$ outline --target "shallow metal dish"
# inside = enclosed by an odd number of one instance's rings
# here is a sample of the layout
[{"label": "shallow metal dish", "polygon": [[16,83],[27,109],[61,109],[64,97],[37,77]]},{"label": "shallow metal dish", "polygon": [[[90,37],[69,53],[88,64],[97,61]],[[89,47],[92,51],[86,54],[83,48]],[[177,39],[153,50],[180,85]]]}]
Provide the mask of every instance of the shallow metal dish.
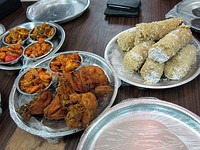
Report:
[{"label": "shallow metal dish", "polygon": [[[29,96],[21,94],[17,89],[18,79],[19,75],[14,82],[9,98],[9,106],[10,114],[12,118],[17,125],[17,126],[26,131],[34,135],[36,135],[50,140],[54,138],[58,138],[67,135],[75,133],[83,129],[69,129],[66,125],[65,120],[55,121],[48,120],[40,116],[41,117],[31,117],[31,119],[30,120],[26,120],[21,117],[17,112],[18,109],[24,104],[26,104],[30,102],[33,98],[33,96]],[[100,102],[95,114],[94,113],[95,119],[91,122],[95,122],[97,120],[97,116],[106,111],[110,108],[114,101],[116,97],[119,85],[119,81],[112,68],[103,58],[97,55],[88,52],[80,51],[67,51],[69,52],[58,53],[54,55],[65,54],[71,54],[75,52],[78,52],[83,58],[83,64],[84,66],[91,65],[96,65],[102,68],[105,72],[109,80],[110,84],[113,88],[113,91],[109,97],[105,99],[99,100]],[[55,56],[50,56],[42,60],[33,66],[31,67],[44,67],[48,69],[48,67],[49,61]]]},{"label": "shallow metal dish", "polygon": [[200,142],[200,118],[196,115],[189,111],[184,108],[174,104],[153,98],[141,98],[133,99],[133,98],[127,100],[112,107],[109,111],[105,113],[95,122],[88,127],[83,134],[80,140],[78,145],[77,150],[103,150],[108,149],[119,150],[123,149],[128,150],[150,150],[154,149],[159,150],[181,150],[196,149],[200,149],[199,140]]},{"label": "shallow metal dish", "polygon": [[[63,44],[65,39],[65,32],[63,28],[59,25],[54,23],[48,23],[51,25],[55,27],[56,28],[56,32],[55,36],[51,39],[52,44],[53,42],[54,47],[50,54],[44,57],[44,58],[52,54],[53,54],[58,51]],[[0,65],[0,69],[7,70],[19,70],[28,65],[33,65],[32,62],[28,62],[24,59],[22,57],[22,61],[20,61],[17,63],[13,65]],[[28,22],[17,26],[13,28],[19,27],[18,26],[20,27],[24,27],[27,28],[31,30],[32,29],[37,25],[39,25],[43,23],[44,22]],[[2,41],[1,39],[0,42],[0,47],[5,46]],[[26,47],[30,42],[29,39],[26,44],[22,46]],[[2,36],[8,32],[9,31],[5,32]]]},{"label": "shallow metal dish", "polygon": [[32,21],[52,22],[61,23],[67,22],[76,18],[83,14],[88,7],[89,7],[90,1],[90,0],[48,0],[49,1],[43,0],[41,0],[28,7],[26,13],[27,18]]},{"label": "shallow metal dish", "polygon": [[198,20],[199,23],[197,24],[200,24],[200,16],[194,14],[193,11],[194,10],[198,8],[200,9],[200,1],[198,0],[186,0],[181,2],[176,5],[176,12],[177,16],[182,17],[183,17],[185,22],[192,27],[192,29],[196,30],[196,31],[200,32],[200,25],[196,25],[195,23],[194,22],[193,24],[194,20]]},{"label": "shallow metal dish", "polygon": [[123,61],[124,53],[120,50],[118,48],[116,40],[120,34],[127,32],[131,30],[135,30],[136,29],[135,27],[126,30],[118,34],[114,37],[111,40],[106,47],[104,55],[104,57],[113,67],[119,78],[123,81],[132,85],[143,88],[156,89],[163,89],[175,87],[185,84],[189,82],[195,78],[200,74],[200,46],[198,41],[194,38],[193,39],[192,44],[198,48],[198,53],[196,62],[192,66],[190,70],[187,75],[183,78],[175,81],[164,78],[161,78],[161,79],[158,83],[154,84],[153,85],[144,83],[144,81],[142,77],[136,72],[137,73],[132,73],[126,69],[124,65],[123,66]]},{"label": "shallow metal dish", "polygon": [[1,35],[6,31],[5,27],[1,24],[0,25],[0,38],[1,40]]}]

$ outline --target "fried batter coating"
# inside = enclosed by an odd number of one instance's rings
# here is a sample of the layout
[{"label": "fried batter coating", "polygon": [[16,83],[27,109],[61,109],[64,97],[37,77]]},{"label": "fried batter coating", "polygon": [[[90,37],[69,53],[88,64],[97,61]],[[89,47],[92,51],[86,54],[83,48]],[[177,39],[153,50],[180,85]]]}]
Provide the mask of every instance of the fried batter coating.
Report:
[{"label": "fried batter coating", "polygon": [[102,85],[104,86],[99,86],[95,88],[93,92],[97,98],[101,97],[105,97],[109,95],[108,94],[112,92],[113,90],[111,86],[107,85]]},{"label": "fried batter coating", "polygon": [[27,119],[31,117],[33,115],[43,114],[44,113],[44,109],[50,104],[52,97],[51,91],[50,90],[47,90],[43,91],[39,94],[37,98],[30,102],[29,104],[21,106],[19,112],[23,117],[23,118]]},{"label": "fried batter coating", "polygon": [[60,98],[58,94],[57,94],[50,104],[45,108],[44,113],[44,117],[50,120],[58,120],[63,119],[66,115],[66,111],[62,106]]},{"label": "fried batter coating", "polygon": [[41,93],[36,101],[31,102],[29,108],[29,112],[30,110],[31,115],[38,114],[43,114],[44,110],[50,103],[52,98],[52,94],[51,94],[50,90],[46,90],[42,92]]},{"label": "fried batter coating", "polygon": [[75,91],[71,87],[66,77],[67,76],[62,76],[59,78],[59,82],[57,90],[55,97],[49,105],[45,110],[44,114],[45,118],[52,120],[56,120],[63,119],[66,115],[66,111],[64,107],[63,106],[62,101],[66,101],[67,100],[69,95],[73,93],[75,93]]},{"label": "fried batter coating", "polygon": [[69,97],[72,98],[68,100],[74,102],[75,98],[77,103],[78,104],[71,105],[69,106],[69,110],[65,118],[66,124],[67,124],[69,128],[77,128],[81,126],[85,128],[86,127],[88,126],[90,121],[92,120],[94,112],[96,111],[98,104],[97,100],[94,94],[90,92],[86,92],[88,93],[78,94],[72,94],[74,95]]},{"label": "fried batter coating", "polygon": [[103,85],[107,85],[109,83],[108,80],[107,76],[106,75],[102,69],[100,67],[96,66],[85,66],[81,68],[79,72],[80,76],[80,80],[82,84],[82,92],[86,92],[98,86]]},{"label": "fried batter coating", "polygon": [[65,120],[69,128],[78,128],[80,126],[80,122],[82,118],[83,114],[83,110],[82,112],[83,107],[79,104],[74,104],[76,105],[71,105],[69,108],[69,110],[65,118]]}]

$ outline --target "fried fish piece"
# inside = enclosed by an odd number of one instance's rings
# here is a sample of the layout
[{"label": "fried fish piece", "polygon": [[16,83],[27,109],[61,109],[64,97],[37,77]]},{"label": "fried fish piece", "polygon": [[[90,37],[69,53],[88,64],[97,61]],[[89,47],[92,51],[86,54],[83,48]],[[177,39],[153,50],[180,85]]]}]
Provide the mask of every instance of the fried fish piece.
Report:
[{"label": "fried fish piece", "polygon": [[73,94],[73,96],[68,96],[70,97],[70,101],[74,101],[76,98],[76,102],[78,103],[69,106],[69,110],[65,118],[66,124],[67,124],[69,128],[77,128],[81,126],[85,128],[86,127],[88,126],[90,121],[93,119],[93,115],[97,108],[98,104],[98,102],[96,96],[91,92],[86,92],[88,93],[78,94]]},{"label": "fried fish piece", "polygon": [[78,128],[80,126],[80,122],[82,118],[83,113],[82,109],[84,108],[79,104],[74,104],[76,105],[71,105],[69,108],[69,110],[65,118],[66,123],[69,128]]},{"label": "fried fish piece", "polygon": [[79,71],[80,81],[82,85],[82,92],[87,92],[92,89],[93,89],[98,86],[103,85],[107,85],[109,82],[107,77],[105,73],[100,67],[96,66],[83,66]]},{"label": "fried fish piece", "polygon": [[35,99],[28,104],[21,106],[18,112],[21,114],[24,119],[28,119],[33,115],[37,115],[42,114],[44,113],[44,109],[51,103],[52,95],[50,90],[46,90],[39,93],[39,94]]},{"label": "fried fish piece", "polygon": [[43,114],[44,110],[50,103],[52,99],[52,95],[50,90],[46,90],[40,93],[42,94],[39,95],[37,100],[30,103],[29,110],[31,114],[31,115],[38,114]]},{"label": "fried fish piece", "polygon": [[102,85],[104,86],[99,86],[95,88],[93,92],[97,98],[101,97],[105,97],[109,95],[107,94],[110,94],[112,91],[113,93],[113,90],[111,86],[107,85]]},{"label": "fried fish piece", "polygon": [[56,120],[63,119],[66,115],[66,110],[63,104],[63,101],[67,101],[69,99],[68,96],[73,93],[75,93],[74,89],[71,86],[66,75],[68,73],[65,73],[60,77],[58,82],[59,82],[55,97],[45,110],[44,114],[45,118],[52,120]]},{"label": "fried fish piece", "polygon": [[65,118],[65,117],[67,113],[67,112],[63,107],[61,103],[61,100],[58,94],[56,94],[55,97],[49,105],[45,108],[44,113],[44,117],[50,120],[59,120]]}]

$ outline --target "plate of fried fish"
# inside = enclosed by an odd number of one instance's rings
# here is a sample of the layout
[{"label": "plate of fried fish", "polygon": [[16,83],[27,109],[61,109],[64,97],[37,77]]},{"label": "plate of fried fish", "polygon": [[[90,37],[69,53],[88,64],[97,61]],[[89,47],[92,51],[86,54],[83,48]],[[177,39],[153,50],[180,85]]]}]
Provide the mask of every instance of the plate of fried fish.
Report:
[{"label": "plate of fried fish", "polygon": [[118,34],[113,38],[111,40],[106,47],[104,57],[113,67],[119,78],[123,81],[129,84],[137,86],[137,87],[155,89],[163,89],[175,87],[182,85],[189,82],[199,75],[200,71],[200,67],[199,63],[200,59],[199,50],[200,50],[199,41],[194,38],[190,29],[190,26],[184,24],[182,18],[173,18],[164,20],[147,23],[142,23],[136,24],[136,27],[131,28],[124,31]]},{"label": "plate of fried fish", "polygon": [[[95,121],[98,117],[98,116],[111,107],[113,103],[117,93],[119,85],[119,81],[110,64],[107,63],[104,58],[92,53],[81,51],[69,51],[67,52],[57,53],[44,59],[33,66],[22,70],[16,79],[12,88],[9,99],[9,103],[10,115],[17,125],[17,126],[30,133],[47,139],[52,139],[59,138],[66,135],[72,134],[81,130],[84,130],[90,123]],[[41,86],[48,81],[48,88],[38,88]],[[25,95],[19,88],[25,89],[27,93]],[[65,61],[59,61],[59,59],[65,57]],[[33,95],[30,91],[35,92]],[[25,74],[29,71],[29,75]],[[62,68],[62,71],[59,69]]]}]

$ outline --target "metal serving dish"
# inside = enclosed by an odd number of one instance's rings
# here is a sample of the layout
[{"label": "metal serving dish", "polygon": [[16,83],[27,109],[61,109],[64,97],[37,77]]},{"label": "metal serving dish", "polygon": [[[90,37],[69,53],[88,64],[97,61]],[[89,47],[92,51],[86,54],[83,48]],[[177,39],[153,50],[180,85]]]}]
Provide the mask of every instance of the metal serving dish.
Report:
[{"label": "metal serving dish", "polygon": [[193,30],[199,32],[200,32],[200,1],[198,0],[184,0],[180,2],[171,9],[165,16],[166,18],[177,17],[182,17],[184,20],[186,24],[190,25]]},{"label": "metal serving dish", "polygon": [[[34,135],[36,135],[44,138],[49,140],[59,138],[63,136],[75,133],[84,129],[69,129],[66,125],[65,120],[55,121],[48,120],[41,116],[39,117],[31,117],[30,120],[26,120],[21,117],[18,113],[17,111],[20,107],[21,106],[30,102],[33,98],[33,96],[29,96],[21,94],[17,89],[17,83],[19,76],[20,78],[20,73],[14,82],[9,98],[9,106],[10,114],[12,118],[17,125],[17,126],[26,131]],[[91,65],[95,65],[101,67],[105,72],[109,80],[110,84],[113,88],[113,91],[109,97],[105,99],[105,97],[99,104],[99,106],[94,114],[95,118],[92,122],[94,122],[97,120],[97,116],[106,111],[110,108],[114,101],[116,97],[119,85],[119,81],[112,68],[103,58],[95,54],[87,52],[81,51],[67,51],[69,52],[58,53],[54,55],[65,54],[73,54],[71,53],[77,52],[82,56],[83,60],[83,64],[84,66]],[[49,61],[55,56],[50,56],[42,60],[33,66],[31,67],[43,67],[48,69],[48,67]]]},{"label": "metal serving dish", "polygon": [[49,1],[43,0],[41,0],[28,7],[26,13],[28,19],[32,21],[52,22],[61,23],[67,22],[76,18],[83,14],[88,7],[89,7],[90,1],[90,0],[48,0]]},{"label": "metal serving dish", "polygon": [[1,40],[1,35],[6,31],[5,27],[1,24],[0,25],[0,38]]},{"label": "metal serving dish", "polygon": [[196,115],[189,111],[184,108],[174,104],[153,98],[138,98],[136,99],[129,99],[114,106],[107,112],[100,116],[98,120],[92,124],[86,129],[81,138],[78,145],[77,150],[103,150],[107,149],[122,150],[120,149],[130,150],[134,149],[141,150],[149,150],[155,149],[164,150],[168,149],[173,150],[177,150],[200,149],[199,140],[200,142],[200,118]]},{"label": "metal serving dish", "polygon": [[143,88],[156,89],[163,89],[175,87],[185,84],[189,82],[195,78],[200,74],[200,46],[198,41],[194,38],[193,39],[191,44],[192,44],[198,48],[198,53],[196,62],[192,66],[188,74],[183,78],[179,80],[170,80],[165,78],[161,78],[161,79],[158,83],[154,84],[145,84],[143,78],[138,74],[140,73],[132,73],[126,69],[124,65],[123,66],[123,61],[124,53],[119,49],[118,48],[117,43],[117,39],[120,34],[127,32],[131,30],[135,30],[136,29],[135,27],[126,30],[118,34],[110,40],[110,41],[106,47],[104,55],[104,57],[113,67],[119,78],[123,81],[129,84],[139,87]]},{"label": "metal serving dish", "polygon": [[[195,30],[200,32],[200,1],[198,0],[186,0],[188,1],[183,1],[177,4],[176,7],[176,12],[178,16],[183,17],[185,22],[189,25]],[[198,24],[194,23],[197,22],[198,22]]]},{"label": "metal serving dish", "polygon": [[[50,25],[55,27],[56,28],[56,32],[55,36],[51,39],[52,44],[53,42],[54,47],[52,51],[48,55],[43,58],[47,58],[46,57],[53,54],[58,51],[64,42],[65,38],[65,32],[63,28],[59,25],[55,23],[49,23]],[[27,59],[22,58],[22,60],[17,63],[13,65],[0,65],[0,69],[7,70],[19,70],[28,65],[34,65],[32,64],[36,62],[34,61],[35,62],[30,61],[32,62],[25,60]],[[31,30],[37,25],[40,25],[44,22],[26,22],[28,23],[24,23],[13,28],[19,27],[23,27]],[[26,47],[29,43],[30,44],[31,41],[29,41],[29,38],[26,43],[22,46]],[[5,45],[2,41],[1,39],[0,42],[0,47],[6,46]],[[6,35],[9,31],[9,30],[2,35],[2,36]]]}]

